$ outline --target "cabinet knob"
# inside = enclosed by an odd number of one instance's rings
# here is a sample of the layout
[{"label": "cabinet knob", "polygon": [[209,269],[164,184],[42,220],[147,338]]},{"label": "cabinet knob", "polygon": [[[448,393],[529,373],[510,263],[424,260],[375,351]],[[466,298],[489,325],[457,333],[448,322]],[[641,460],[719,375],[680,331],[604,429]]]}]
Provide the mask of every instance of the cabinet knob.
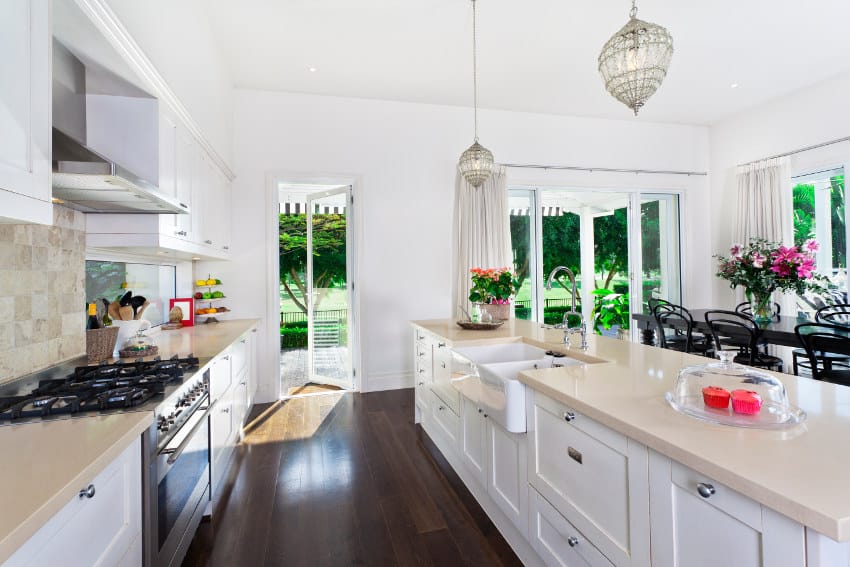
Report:
[{"label": "cabinet knob", "polygon": [[223,357],[223,360],[230,360],[230,356],[228,355],[227,355]]},{"label": "cabinet knob", "polygon": [[240,385],[243,386],[247,385],[247,381],[244,381],[240,382]]},{"label": "cabinet knob", "polygon": [[573,412],[565,412],[564,414],[564,418],[566,422],[570,422],[574,420],[576,416]]},{"label": "cabinet knob", "polygon": [[204,240],[204,243],[210,245],[212,245],[212,240],[207,239],[209,240]]},{"label": "cabinet knob", "polygon": [[578,537],[572,536],[568,538],[567,542],[570,547],[576,547],[579,543]]},{"label": "cabinet knob", "polygon": [[229,246],[223,246],[224,251],[225,250],[229,250]]},{"label": "cabinet knob", "polygon": [[222,413],[228,413],[230,412],[230,408],[228,407],[222,408]]},{"label": "cabinet knob", "polygon": [[424,381],[420,381],[419,383],[418,381],[418,386],[422,386],[424,385]]},{"label": "cabinet knob", "polygon": [[483,410],[480,408],[478,408],[478,412],[479,414],[483,413]]},{"label": "cabinet knob", "polygon": [[483,416],[484,418],[488,418],[489,417],[487,413],[484,413]]},{"label": "cabinet knob", "polygon": [[707,499],[708,498],[716,493],[716,489],[712,484],[699,482],[697,485],[697,490],[700,496]]},{"label": "cabinet knob", "polygon": [[445,408],[444,406],[440,405],[438,408],[439,411],[443,411]]},{"label": "cabinet knob", "polygon": [[247,339],[242,339],[240,342],[243,344],[245,344],[247,341]]},{"label": "cabinet knob", "polygon": [[90,499],[94,497],[96,492],[94,484],[89,484],[87,488],[79,490],[78,497],[81,499],[86,498]]},{"label": "cabinet knob", "polygon": [[441,367],[445,369],[446,368],[446,364],[445,362],[441,362]]},{"label": "cabinet knob", "polygon": [[425,369],[420,369],[417,371],[421,374],[423,374],[425,371]]},{"label": "cabinet knob", "polygon": [[446,343],[442,342],[438,342],[438,348],[444,348],[446,345]]}]

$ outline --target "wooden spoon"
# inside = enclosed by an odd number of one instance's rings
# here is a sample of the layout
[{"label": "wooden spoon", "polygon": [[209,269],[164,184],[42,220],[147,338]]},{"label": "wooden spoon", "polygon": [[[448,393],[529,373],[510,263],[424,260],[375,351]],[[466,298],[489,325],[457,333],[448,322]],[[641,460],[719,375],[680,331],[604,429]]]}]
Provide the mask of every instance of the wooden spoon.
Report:
[{"label": "wooden spoon", "polygon": [[146,300],[137,311],[135,317],[136,320],[140,320],[144,312],[148,307],[150,304],[150,302]]},{"label": "wooden spoon", "polygon": [[118,301],[114,301],[109,304],[107,311],[110,317],[114,320],[122,320],[119,310],[121,306]]},{"label": "wooden spoon", "polygon": [[126,305],[128,306],[119,307],[119,319],[126,321],[133,320],[133,316],[134,314],[133,309],[130,305]]}]

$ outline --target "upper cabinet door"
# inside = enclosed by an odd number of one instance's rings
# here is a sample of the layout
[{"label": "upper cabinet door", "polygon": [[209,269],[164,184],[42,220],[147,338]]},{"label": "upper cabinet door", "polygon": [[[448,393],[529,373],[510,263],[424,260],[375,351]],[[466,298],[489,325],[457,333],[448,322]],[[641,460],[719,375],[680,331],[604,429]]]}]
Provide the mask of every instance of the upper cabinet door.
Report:
[{"label": "upper cabinet door", "polygon": [[0,71],[0,176],[0,202],[0,216],[25,221],[50,223],[51,177],[50,151],[51,109],[50,45],[51,39],[48,8],[49,2],[42,0],[4,0],[0,28]]}]

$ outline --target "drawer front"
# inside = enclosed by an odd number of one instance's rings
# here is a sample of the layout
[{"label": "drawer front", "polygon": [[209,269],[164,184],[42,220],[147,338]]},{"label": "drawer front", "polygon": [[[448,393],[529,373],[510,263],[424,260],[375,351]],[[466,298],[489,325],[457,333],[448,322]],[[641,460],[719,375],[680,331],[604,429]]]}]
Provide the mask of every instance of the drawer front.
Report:
[{"label": "drawer front", "polygon": [[227,392],[230,387],[232,381],[231,362],[232,362],[229,350],[225,354],[218,356],[210,365],[210,397],[212,401],[217,401]]},{"label": "drawer front", "polygon": [[[141,484],[141,448],[138,439],[101,472],[90,481],[95,490],[93,498],[80,498],[76,495],[3,565],[14,566],[76,565],[99,566],[117,565],[121,562],[128,565],[141,565],[142,557],[137,543],[141,538],[142,505]],[[128,555],[131,550],[136,550],[136,555]],[[87,488],[86,483],[79,488]]]},{"label": "drawer front", "polygon": [[534,411],[534,425],[535,459],[533,466],[535,485],[572,519],[576,520],[570,512],[578,513],[622,549],[629,550],[629,516],[628,461],[627,457],[584,431],[574,423],[590,419],[572,412],[576,417],[570,422],[565,421],[563,413],[571,411],[555,405],[539,403],[536,395]]},{"label": "drawer front", "polygon": [[529,488],[531,517],[529,535],[532,546],[547,565],[561,567],[613,567],[612,563],[595,547],[568,521],[547,501],[533,488]]},{"label": "drawer front", "polygon": [[417,386],[415,388],[415,403],[420,409],[423,414],[429,410],[430,406],[429,398],[431,396],[429,388],[425,385],[420,386],[417,382]]},{"label": "drawer front", "polygon": [[251,336],[250,333],[237,340],[231,347],[232,369],[232,373],[236,375],[240,374],[246,367],[248,360],[248,354],[250,351],[250,346],[249,341]]},{"label": "drawer front", "polygon": [[450,443],[453,448],[457,448],[457,439],[459,427],[459,416],[453,411],[451,407],[431,392],[431,402],[433,420],[440,434]]},{"label": "drawer front", "polygon": [[[671,474],[673,484],[680,490],[697,498],[698,501],[716,508],[759,532],[762,532],[762,512],[761,505],[737,492],[673,460]],[[708,497],[700,495],[700,488]],[[713,493],[705,492],[713,488]]]},{"label": "drawer front", "polygon": [[415,373],[414,380],[416,385],[420,386],[430,384],[433,380],[433,359],[431,346],[418,342],[414,343],[414,369]]}]

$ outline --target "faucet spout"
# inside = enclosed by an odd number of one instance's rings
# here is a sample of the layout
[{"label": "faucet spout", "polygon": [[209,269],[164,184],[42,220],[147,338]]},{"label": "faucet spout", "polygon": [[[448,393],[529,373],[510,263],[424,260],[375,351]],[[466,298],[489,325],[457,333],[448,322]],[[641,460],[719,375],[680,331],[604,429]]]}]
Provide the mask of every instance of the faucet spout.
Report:
[{"label": "faucet spout", "polygon": [[[576,312],[576,302],[577,292],[575,276],[573,272],[566,266],[558,266],[551,271],[547,280],[546,289],[551,290],[553,282],[556,281],[566,290],[571,292],[571,311]],[[556,276],[561,272],[565,272],[568,275],[572,289],[568,289],[560,280],[555,280]]]}]

